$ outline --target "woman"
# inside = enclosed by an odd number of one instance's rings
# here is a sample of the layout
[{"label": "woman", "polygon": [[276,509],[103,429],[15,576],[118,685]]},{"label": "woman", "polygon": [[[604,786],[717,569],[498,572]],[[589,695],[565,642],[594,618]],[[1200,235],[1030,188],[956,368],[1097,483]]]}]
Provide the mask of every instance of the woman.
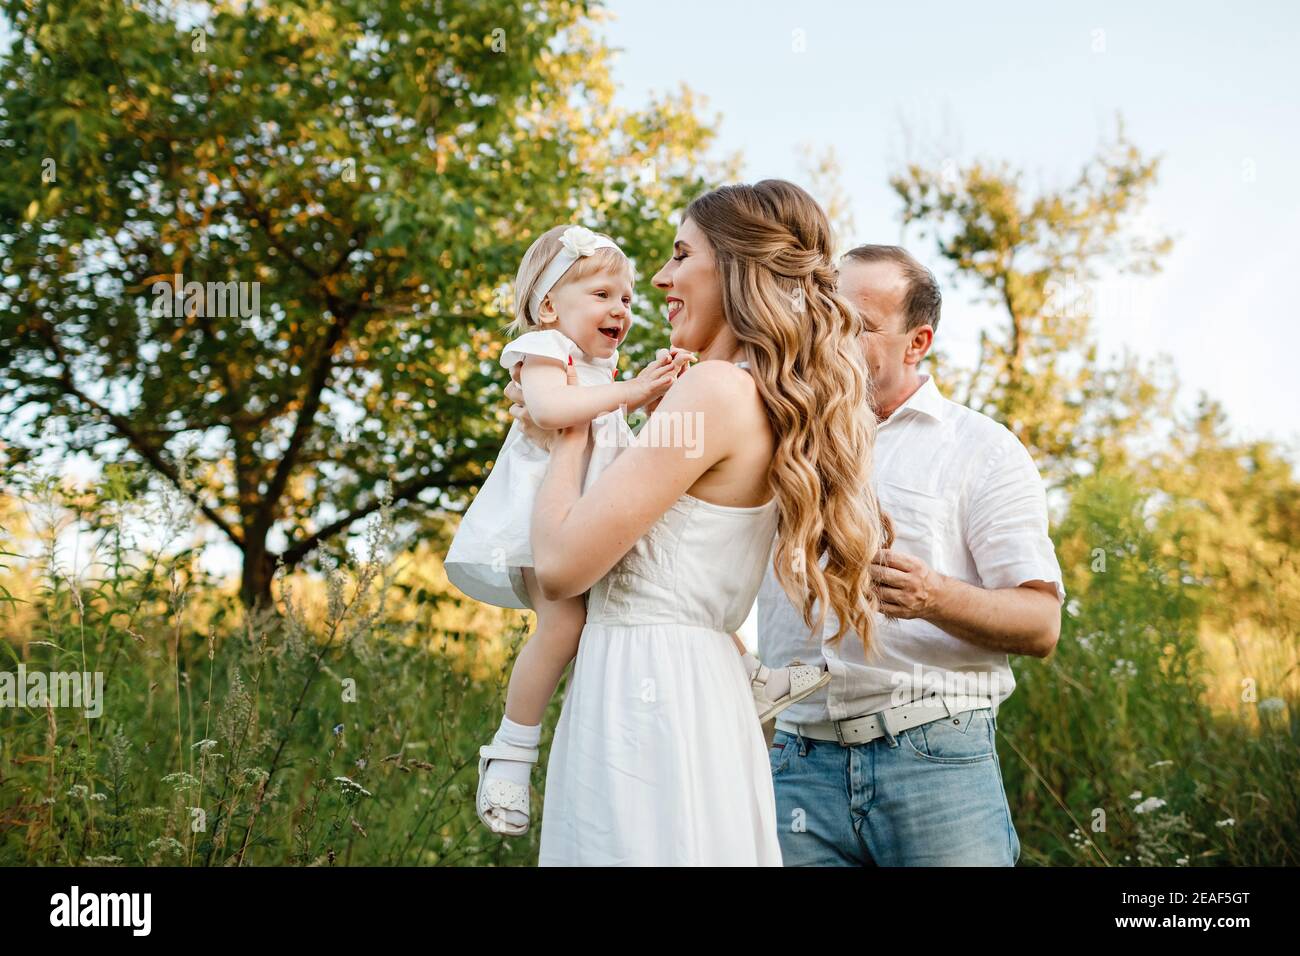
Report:
[{"label": "woman", "polygon": [[786,181],[769,180],[715,189],[689,204],[674,243],[674,254],[652,281],[667,294],[672,344],[700,356],[665,396],[635,445],[624,450],[583,495],[581,485],[589,429],[567,428],[554,435],[550,465],[534,508],[532,534],[537,580],[551,600],[589,591],[587,621],[549,755],[539,861],[543,865],[781,865],[773,787],[747,677],[730,637],[750,610],[775,541],[775,569],[813,630],[830,610],[838,620],[837,640],[851,629],[869,643],[877,601],[867,569],[886,536],[869,478],[875,424],[853,310],[837,295],[826,214],[804,190]]}]

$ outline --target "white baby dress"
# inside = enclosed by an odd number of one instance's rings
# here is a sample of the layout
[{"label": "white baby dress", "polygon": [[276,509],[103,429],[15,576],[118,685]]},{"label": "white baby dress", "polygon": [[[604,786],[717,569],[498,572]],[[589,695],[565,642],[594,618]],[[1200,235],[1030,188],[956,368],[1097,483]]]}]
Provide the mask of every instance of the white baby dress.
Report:
[{"label": "white baby dress", "polygon": [[[449,581],[470,598],[500,607],[531,608],[520,569],[533,566],[530,529],[534,500],[546,473],[550,452],[530,440],[517,420],[513,421],[492,469],[464,515],[446,556],[445,567]],[[571,356],[580,387],[612,384],[618,360],[617,350],[608,358],[591,357],[559,330],[539,330],[525,333],[506,345],[499,362],[507,370],[527,355],[546,356],[566,365]],[[594,445],[584,481],[583,492],[634,437],[621,410],[616,410],[599,415],[592,423]]]}]

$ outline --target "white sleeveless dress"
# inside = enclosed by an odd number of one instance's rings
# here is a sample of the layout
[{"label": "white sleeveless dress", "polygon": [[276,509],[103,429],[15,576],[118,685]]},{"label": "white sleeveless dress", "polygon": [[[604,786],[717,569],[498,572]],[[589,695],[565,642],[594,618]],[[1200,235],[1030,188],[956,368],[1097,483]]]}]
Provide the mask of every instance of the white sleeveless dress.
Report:
[{"label": "white sleeveless dress", "polygon": [[539,865],[781,866],[775,800],[769,761],[742,660],[729,635],[741,626],[752,606],[771,555],[777,524],[776,499],[756,507],[727,507],[684,494],[590,592],[586,622],[551,747],[545,782]]},{"label": "white sleeveless dress", "polygon": [[[549,451],[531,441],[517,420],[511,426],[489,474],[462,518],[444,562],[448,580],[466,595],[481,602],[507,608],[531,608],[520,568],[534,566],[529,530],[535,497],[547,471]],[[550,329],[527,332],[506,344],[499,361],[503,368],[510,368],[527,355],[544,356],[565,365],[571,357],[580,386],[608,385],[613,381],[618,359],[617,350],[608,358],[591,357],[560,331]],[[594,443],[584,481],[584,491],[634,437],[621,411],[610,411],[592,421]]]}]

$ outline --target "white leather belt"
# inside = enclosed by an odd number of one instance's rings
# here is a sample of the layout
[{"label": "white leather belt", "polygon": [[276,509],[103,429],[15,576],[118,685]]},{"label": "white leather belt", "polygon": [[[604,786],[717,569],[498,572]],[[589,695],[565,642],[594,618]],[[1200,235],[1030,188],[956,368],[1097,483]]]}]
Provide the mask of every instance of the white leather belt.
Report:
[{"label": "white leather belt", "polygon": [[775,729],[817,740],[838,742],[842,746],[853,746],[886,736],[886,727],[890,735],[940,719],[949,719],[958,727],[967,720],[966,712],[993,706],[990,698],[965,696],[949,697],[934,695],[871,714],[834,721],[825,721],[800,724],[777,718]]}]

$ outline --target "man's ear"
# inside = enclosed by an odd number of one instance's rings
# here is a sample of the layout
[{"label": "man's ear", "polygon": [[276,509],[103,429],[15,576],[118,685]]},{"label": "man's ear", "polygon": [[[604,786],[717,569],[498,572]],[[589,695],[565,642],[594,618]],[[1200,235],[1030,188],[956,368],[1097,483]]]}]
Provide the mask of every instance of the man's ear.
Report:
[{"label": "man's ear", "polygon": [[908,346],[908,357],[911,364],[918,364],[926,355],[932,346],[934,335],[932,327],[928,325],[923,325],[912,331]]}]

